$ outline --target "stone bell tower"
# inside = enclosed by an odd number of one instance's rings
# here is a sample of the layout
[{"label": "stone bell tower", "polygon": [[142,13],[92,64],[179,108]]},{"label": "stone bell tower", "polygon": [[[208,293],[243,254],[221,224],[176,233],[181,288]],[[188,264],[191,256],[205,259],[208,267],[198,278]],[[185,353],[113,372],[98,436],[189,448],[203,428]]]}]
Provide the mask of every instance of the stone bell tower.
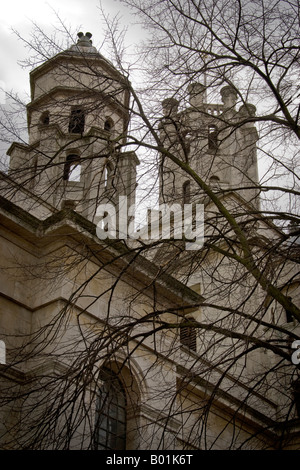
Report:
[{"label": "stone bell tower", "polygon": [[98,204],[117,201],[119,195],[127,196],[129,205],[134,203],[136,182],[136,167],[139,162],[134,152],[122,152],[122,147],[126,142],[127,129],[129,120],[129,105],[130,95],[127,81],[108,60],[103,57],[92,44],[91,33],[78,33],[78,41],[68,49],[49,59],[30,73],[31,101],[27,107],[29,141],[28,145],[13,143],[8,152],[10,159],[10,175],[22,185],[54,207],[59,210],[67,206],[77,211],[90,220],[94,220]]},{"label": "stone bell tower", "polygon": [[[193,83],[188,86],[189,101],[188,106],[179,112],[179,102],[173,98],[167,98],[162,103],[164,117],[161,124],[160,133],[164,146],[185,162],[200,176],[202,180],[219,193],[223,190],[227,192],[232,191],[240,200],[258,207],[259,203],[258,188],[257,152],[256,145],[258,138],[257,130],[251,120],[255,115],[255,106],[245,103],[237,107],[238,92],[233,86],[224,86],[220,91],[220,103],[208,103],[207,98],[208,90],[202,83]],[[160,203],[178,203],[201,202],[204,195],[198,185],[188,175],[169,159],[162,156],[160,172]]]}]

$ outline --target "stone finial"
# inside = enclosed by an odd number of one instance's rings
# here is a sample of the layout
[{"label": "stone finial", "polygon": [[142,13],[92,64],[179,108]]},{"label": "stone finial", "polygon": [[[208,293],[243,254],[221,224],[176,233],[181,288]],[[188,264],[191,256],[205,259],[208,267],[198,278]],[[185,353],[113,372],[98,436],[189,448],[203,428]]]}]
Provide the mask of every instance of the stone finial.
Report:
[{"label": "stone finial", "polygon": [[81,32],[80,32],[77,34],[78,38],[77,44],[80,46],[86,47],[90,47],[92,44],[92,39],[91,41],[92,34],[88,32],[87,31],[85,35]]},{"label": "stone finial", "polygon": [[72,45],[67,51],[72,53],[89,54],[98,54],[98,52],[96,48],[92,45],[92,39],[91,41],[92,34],[88,32],[84,33],[82,32],[78,32],[77,36],[78,38],[77,43]]},{"label": "stone finial", "polygon": [[166,98],[166,99],[162,101],[163,112],[164,116],[168,116],[177,114],[179,103],[176,99],[171,97],[172,98]]},{"label": "stone finial", "polygon": [[191,83],[188,87],[189,99],[190,105],[194,107],[198,107],[202,106],[205,100],[205,95],[206,87],[202,83],[194,82],[196,83]]},{"label": "stone finial", "polygon": [[227,109],[232,109],[235,107],[237,100],[238,94],[236,90],[233,86],[228,85],[228,86],[223,87],[220,92],[224,106]]}]

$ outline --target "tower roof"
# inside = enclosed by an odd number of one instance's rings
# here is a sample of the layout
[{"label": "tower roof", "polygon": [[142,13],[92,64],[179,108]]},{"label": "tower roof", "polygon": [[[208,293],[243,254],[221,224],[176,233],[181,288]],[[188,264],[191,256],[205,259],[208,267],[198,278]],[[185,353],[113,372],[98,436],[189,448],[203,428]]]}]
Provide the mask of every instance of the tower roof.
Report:
[{"label": "tower roof", "polygon": [[[93,66],[93,70],[102,69],[106,75],[120,82],[124,80],[125,78],[110,61],[105,58],[93,45],[91,40],[92,34],[88,32],[85,33],[79,32],[77,42],[61,52],[50,58],[34,69],[30,73],[31,99],[33,101],[47,94],[52,90],[62,87],[71,89],[70,84],[67,84],[68,80],[64,80],[63,73],[70,78],[70,71],[67,67],[68,64],[72,64],[72,75],[80,71],[80,67],[84,67],[88,68],[91,63]],[[51,73],[51,69],[57,75],[47,82],[42,81],[40,86],[36,87],[36,81],[45,75]],[[80,83],[78,76],[75,82]]]}]

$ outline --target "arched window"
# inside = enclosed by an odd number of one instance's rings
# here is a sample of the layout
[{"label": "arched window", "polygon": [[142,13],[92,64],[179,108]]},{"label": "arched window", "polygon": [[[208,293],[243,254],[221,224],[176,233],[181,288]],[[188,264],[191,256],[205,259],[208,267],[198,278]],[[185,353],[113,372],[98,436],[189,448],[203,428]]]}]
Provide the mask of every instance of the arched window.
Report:
[{"label": "arched window", "polygon": [[196,342],[196,328],[193,324],[193,319],[189,318],[187,318],[181,322],[180,329],[180,341],[181,345],[182,345],[193,351],[196,351],[197,347]]},{"label": "arched window", "polygon": [[44,111],[46,112],[43,112],[40,118],[40,124],[44,126],[48,126],[50,122],[50,115],[49,111]]},{"label": "arched window", "polygon": [[105,190],[111,189],[112,187],[114,175],[114,167],[112,163],[110,162],[106,162],[103,173],[104,184]]},{"label": "arched window", "polygon": [[76,133],[81,134],[84,132],[85,120],[85,116],[84,112],[82,108],[75,108],[77,109],[72,109],[71,112],[69,123],[69,133]]},{"label": "arched window", "polygon": [[122,384],[115,373],[107,369],[101,371],[100,379],[102,384],[99,390],[99,396],[97,401],[96,414],[95,447],[98,450],[126,450],[126,396]]},{"label": "arched window", "polygon": [[106,190],[108,188],[109,180],[109,168],[106,164],[104,170],[104,184]]},{"label": "arched window", "polygon": [[67,156],[66,161],[64,167],[63,179],[69,181],[78,182],[80,181],[81,173],[81,165],[80,163],[81,161],[79,156],[75,154],[71,154]]},{"label": "arched window", "polygon": [[209,178],[209,183],[212,188],[218,188],[220,185],[220,178],[218,176],[214,175]]},{"label": "arched window", "polygon": [[208,128],[208,149],[212,150],[216,150],[218,147],[218,130],[216,125],[210,125]]},{"label": "arched window", "polygon": [[114,124],[112,119],[111,118],[107,118],[105,121],[104,126],[104,130],[108,132],[111,132],[113,128],[113,126]]}]

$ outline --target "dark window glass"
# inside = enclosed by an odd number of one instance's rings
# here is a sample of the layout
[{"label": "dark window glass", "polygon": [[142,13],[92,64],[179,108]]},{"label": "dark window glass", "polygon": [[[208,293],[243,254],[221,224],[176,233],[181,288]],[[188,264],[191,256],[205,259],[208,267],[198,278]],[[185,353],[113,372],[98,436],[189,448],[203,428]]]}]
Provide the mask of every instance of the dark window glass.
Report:
[{"label": "dark window glass", "polygon": [[117,377],[112,371],[104,370],[101,375],[101,379],[103,383],[99,391],[99,395],[96,412],[97,416],[96,426],[95,445],[96,449],[101,450],[125,450],[126,446],[126,398],[124,390],[121,383]]},{"label": "dark window glass", "polygon": [[77,133],[82,134],[84,131],[85,120],[85,116],[83,110],[78,108],[79,109],[73,109],[71,112],[70,120],[69,125],[69,133]]},{"label": "dark window glass", "polygon": [[218,145],[218,131],[217,126],[213,125],[210,125],[208,129],[208,147],[210,150],[214,150],[217,149]]},{"label": "dark window glass", "polygon": [[300,418],[300,378],[293,383],[293,387],[294,403],[295,405],[298,418]]},{"label": "dark window glass", "polygon": [[112,130],[113,124],[111,120],[109,119],[107,119],[104,124],[104,129],[108,132],[110,132]]},{"label": "dark window glass", "polygon": [[286,322],[288,323],[292,323],[294,319],[292,314],[287,310],[285,311],[286,313]]},{"label": "dark window glass", "polygon": [[41,124],[46,126],[49,125],[50,121],[50,115],[48,111],[47,111],[43,113],[40,119],[40,122]]}]

